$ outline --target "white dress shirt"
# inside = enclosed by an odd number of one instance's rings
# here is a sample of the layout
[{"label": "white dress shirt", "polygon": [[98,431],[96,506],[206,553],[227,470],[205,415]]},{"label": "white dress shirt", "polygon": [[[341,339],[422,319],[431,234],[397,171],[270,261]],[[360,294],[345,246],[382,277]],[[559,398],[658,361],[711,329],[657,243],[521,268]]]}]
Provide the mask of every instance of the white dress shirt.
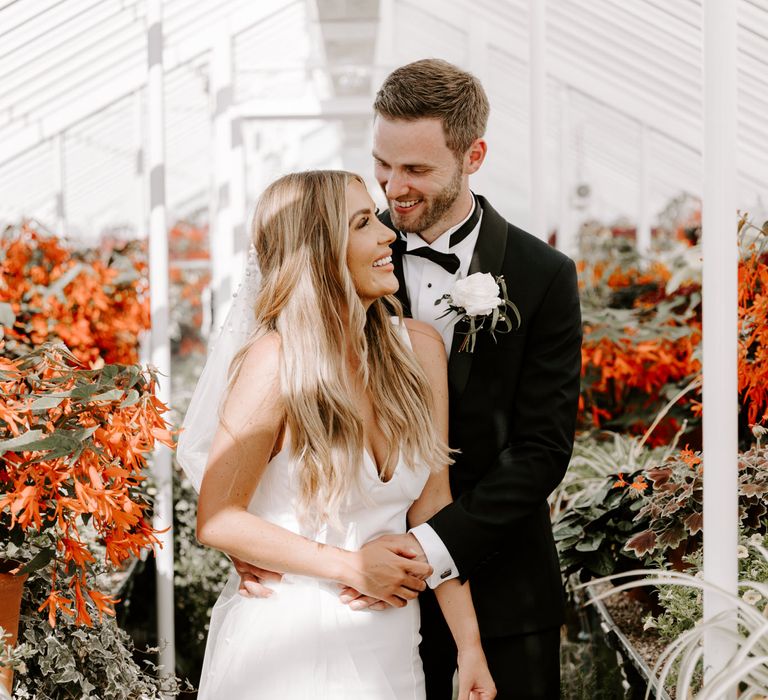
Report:
[{"label": "white dress shirt", "polygon": [[[450,273],[439,265],[425,258],[403,254],[403,270],[413,318],[430,324],[441,334],[448,356],[452,347],[453,328],[457,320],[455,313],[439,318],[448,308],[445,301],[436,306],[435,302],[450,291],[456,281],[467,276],[482,220],[482,213],[474,229],[461,241],[451,248],[449,244],[450,236],[468,220],[473,212],[473,207],[463,220],[442,234],[430,245],[414,233],[406,233],[407,250],[428,246],[440,252],[453,253],[458,256],[460,264],[456,273]],[[443,542],[431,526],[425,523],[409,530],[419,542],[434,572],[426,581],[427,585],[434,589],[442,583],[459,575],[458,568]]]}]

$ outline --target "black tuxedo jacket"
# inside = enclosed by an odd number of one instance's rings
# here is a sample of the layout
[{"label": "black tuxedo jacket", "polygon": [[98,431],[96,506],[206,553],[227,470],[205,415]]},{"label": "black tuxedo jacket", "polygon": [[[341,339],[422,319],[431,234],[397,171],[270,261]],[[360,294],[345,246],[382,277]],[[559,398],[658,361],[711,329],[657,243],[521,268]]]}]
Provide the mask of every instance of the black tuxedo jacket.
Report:
[{"label": "black tuxedo jacket", "polygon": [[[459,352],[462,326],[457,324],[448,364],[450,413],[449,444],[459,451],[449,473],[454,502],[429,520],[457,564],[462,581],[469,580],[482,636],[500,636],[544,629],[562,624],[564,601],[560,571],[551,526],[547,497],[562,479],[572,452],[580,378],[582,330],[576,271],[573,261],[535,237],[506,222],[482,197],[478,197],[484,213],[469,271],[504,275],[509,300],[517,305],[522,319],[520,327],[495,339],[481,329],[473,353]],[[411,315],[400,255],[393,260],[400,285],[398,295],[407,315]],[[392,227],[387,211],[381,219]]]}]

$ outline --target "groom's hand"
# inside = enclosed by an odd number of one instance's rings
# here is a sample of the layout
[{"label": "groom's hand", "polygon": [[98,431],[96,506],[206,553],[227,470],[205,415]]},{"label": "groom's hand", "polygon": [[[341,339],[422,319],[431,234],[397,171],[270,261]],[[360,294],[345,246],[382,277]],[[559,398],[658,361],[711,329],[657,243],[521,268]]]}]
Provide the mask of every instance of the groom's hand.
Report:
[{"label": "groom's hand", "polygon": [[[431,576],[432,570],[417,539],[409,533],[402,535],[384,535],[366,544],[359,552],[363,575],[370,579],[374,579],[373,584],[390,595],[367,595],[349,585],[340,591],[340,600],[355,610],[383,610],[390,605],[401,607],[427,587],[423,580]],[[393,562],[401,567],[403,578],[399,581],[396,574],[391,568]]]},{"label": "groom's hand", "polygon": [[248,598],[265,598],[273,595],[273,590],[264,585],[266,583],[282,581],[282,574],[257,567],[244,561],[234,557],[230,557],[240,578],[240,582],[238,592],[241,596]]},{"label": "groom's hand", "polygon": [[[388,547],[394,552],[402,553],[410,558],[414,560],[429,565],[424,551],[419,541],[410,531],[409,533],[384,535],[377,538],[369,543],[378,542]],[[422,578],[427,579],[432,573],[431,566],[429,572]]]}]

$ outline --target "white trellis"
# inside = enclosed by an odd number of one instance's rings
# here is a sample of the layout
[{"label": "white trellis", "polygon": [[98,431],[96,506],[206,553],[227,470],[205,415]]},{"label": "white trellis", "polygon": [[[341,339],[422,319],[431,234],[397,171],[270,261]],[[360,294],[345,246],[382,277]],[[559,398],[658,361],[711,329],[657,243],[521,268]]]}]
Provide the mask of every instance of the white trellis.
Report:
[{"label": "white trellis", "polygon": [[[738,572],[736,550],[738,542],[737,335],[737,275],[738,253],[735,229],[737,96],[736,39],[737,25],[735,0],[704,3],[704,128],[703,268],[703,451],[705,468],[704,481],[704,579],[731,593],[736,593]],[[724,668],[736,649],[735,641],[722,630],[706,635],[704,652],[705,678]],[[733,602],[707,589],[704,593],[704,620],[733,609]]]}]

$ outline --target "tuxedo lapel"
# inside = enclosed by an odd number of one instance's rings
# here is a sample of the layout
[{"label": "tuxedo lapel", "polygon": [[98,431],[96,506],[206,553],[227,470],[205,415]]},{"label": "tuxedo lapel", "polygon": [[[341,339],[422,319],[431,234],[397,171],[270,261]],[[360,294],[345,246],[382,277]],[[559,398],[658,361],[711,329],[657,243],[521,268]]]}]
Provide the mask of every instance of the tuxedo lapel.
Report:
[{"label": "tuxedo lapel", "polygon": [[[394,272],[399,284],[398,290],[395,295],[401,303],[403,307],[403,312],[406,317],[411,317],[410,302],[404,276],[404,269],[401,248],[394,245],[392,255],[394,267]],[[400,233],[394,226],[391,220],[390,212],[387,210],[380,215],[380,220],[399,237]]]},{"label": "tuxedo lapel", "polygon": [[[483,214],[477,241],[470,264],[468,274],[479,272],[491,273],[495,277],[500,275],[505,254],[507,239],[507,223],[491,206],[484,197],[476,195],[483,210]],[[468,323],[459,323],[455,324],[448,366],[448,378],[452,397],[457,398],[464,392],[469,376],[475,353],[458,351],[468,329]]]}]

